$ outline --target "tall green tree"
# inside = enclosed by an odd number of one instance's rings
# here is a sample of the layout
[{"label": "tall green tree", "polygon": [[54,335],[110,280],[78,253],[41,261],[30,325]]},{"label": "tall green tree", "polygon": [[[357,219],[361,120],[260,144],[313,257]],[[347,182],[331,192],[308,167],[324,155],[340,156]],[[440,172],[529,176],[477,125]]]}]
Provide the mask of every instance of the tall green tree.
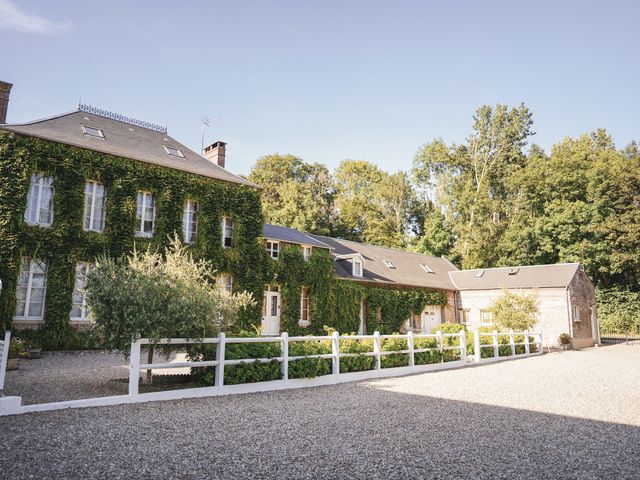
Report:
[{"label": "tall green tree", "polygon": [[528,139],[533,133],[531,129],[533,123],[531,113],[525,105],[512,108],[499,104],[494,107],[486,106],[480,107],[474,116],[472,133],[464,144],[447,146],[442,140],[436,140],[422,147],[414,159],[413,176],[421,190],[435,191],[435,202],[448,216],[456,218],[451,223],[456,242],[453,248],[454,255],[460,259],[463,267],[471,268],[495,263],[499,260],[495,239],[501,235],[509,221],[507,208],[511,194],[508,178],[526,163],[526,157],[523,151]]},{"label": "tall green tree", "polygon": [[249,179],[262,187],[262,206],[265,219],[269,223],[296,228],[310,233],[323,234],[328,234],[333,223],[332,218],[333,189],[331,177],[326,167],[320,164],[308,164],[298,157],[291,155],[272,154],[259,158],[250,173]]},{"label": "tall green tree", "polygon": [[337,221],[337,225],[334,234],[348,239],[393,247],[405,247],[408,242],[408,235],[411,229],[415,207],[416,195],[408,175],[402,172],[391,174],[383,171],[374,164],[364,161],[344,160],[334,173],[335,200],[334,205]]}]

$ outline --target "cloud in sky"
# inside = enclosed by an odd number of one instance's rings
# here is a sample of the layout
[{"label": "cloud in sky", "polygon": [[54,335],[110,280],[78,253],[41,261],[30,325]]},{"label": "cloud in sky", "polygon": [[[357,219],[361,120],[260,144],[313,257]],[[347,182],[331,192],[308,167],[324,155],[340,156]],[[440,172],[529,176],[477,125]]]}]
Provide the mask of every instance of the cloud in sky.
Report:
[{"label": "cloud in sky", "polygon": [[24,11],[10,0],[0,0],[0,29],[4,29],[33,34],[55,34],[64,32],[72,28],[72,24],[68,20],[60,22],[50,20],[40,16],[30,14]]}]

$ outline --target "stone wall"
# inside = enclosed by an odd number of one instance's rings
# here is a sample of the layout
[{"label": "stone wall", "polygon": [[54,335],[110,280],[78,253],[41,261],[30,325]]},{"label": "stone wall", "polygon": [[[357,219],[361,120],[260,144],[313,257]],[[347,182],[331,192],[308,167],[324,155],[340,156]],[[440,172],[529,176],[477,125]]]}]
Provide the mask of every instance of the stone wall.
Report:
[{"label": "stone wall", "polygon": [[576,348],[581,348],[586,346],[590,346],[597,342],[598,338],[597,332],[598,326],[595,310],[596,303],[595,296],[595,287],[585,272],[580,268],[569,286],[569,294],[570,310],[572,330],[572,345]]}]

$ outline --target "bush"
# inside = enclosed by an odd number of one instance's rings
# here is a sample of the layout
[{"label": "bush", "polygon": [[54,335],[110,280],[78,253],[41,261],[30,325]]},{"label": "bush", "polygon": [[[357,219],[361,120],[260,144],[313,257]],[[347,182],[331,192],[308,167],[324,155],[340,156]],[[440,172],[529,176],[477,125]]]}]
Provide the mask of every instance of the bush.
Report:
[{"label": "bush", "polygon": [[373,352],[373,340],[340,340],[340,352],[343,353],[357,354],[356,356],[344,357],[340,358],[340,373],[345,373],[372,370],[375,369],[376,364],[376,360],[374,356],[361,355],[364,353]]},{"label": "bush", "polygon": [[90,327],[88,328],[78,329],[72,328],[61,338],[56,338],[42,328],[36,329],[23,329],[15,331],[14,335],[25,341],[31,348],[41,348],[46,351],[56,350],[61,351],[90,350],[106,350],[110,349],[103,341],[94,328]]},{"label": "bush", "polygon": [[256,304],[248,293],[231,295],[215,284],[215,272],[208,261],[196,260],[176,236],[162,255],[149,249],[141,254],[135,251],[132,255],[115,260],[103,256],[87,276],[87,301],[95,321],[96,329],[110,347],[128,353],[131,342],[141,337],[153,339],[168,337],[202,338],[214,335],[221,329],[233,323],[241,309]]},{"label": "bush", "polygon": [[28,351],[28,345],[22,340],[16,337],[12,337],[9,343],[8,358],[11,359],[18,358],[25,355]]},{"label": "bush", "polygon": [[534,327],[539,311],[537,293],[530,295],[520,295],[504,289],[500,297],[495,300],[490,309],[492,313],[494,322],[500,329],[520,331],[529,330]]}]

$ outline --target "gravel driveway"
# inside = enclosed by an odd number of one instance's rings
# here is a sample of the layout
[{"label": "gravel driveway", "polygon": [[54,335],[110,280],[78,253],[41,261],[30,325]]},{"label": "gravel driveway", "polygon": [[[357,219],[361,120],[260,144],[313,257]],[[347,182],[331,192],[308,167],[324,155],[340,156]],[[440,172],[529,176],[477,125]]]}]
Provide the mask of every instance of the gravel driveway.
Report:
[{"label": "gravel driveway", "polygon": [[185,478],[371,479],[450,478],[640,478],[640,345],[619,345],[596,349],[562,352],[497,364],[397,378],[301,390],[29,414],[0,418],[0,477],[4,478]]}]

